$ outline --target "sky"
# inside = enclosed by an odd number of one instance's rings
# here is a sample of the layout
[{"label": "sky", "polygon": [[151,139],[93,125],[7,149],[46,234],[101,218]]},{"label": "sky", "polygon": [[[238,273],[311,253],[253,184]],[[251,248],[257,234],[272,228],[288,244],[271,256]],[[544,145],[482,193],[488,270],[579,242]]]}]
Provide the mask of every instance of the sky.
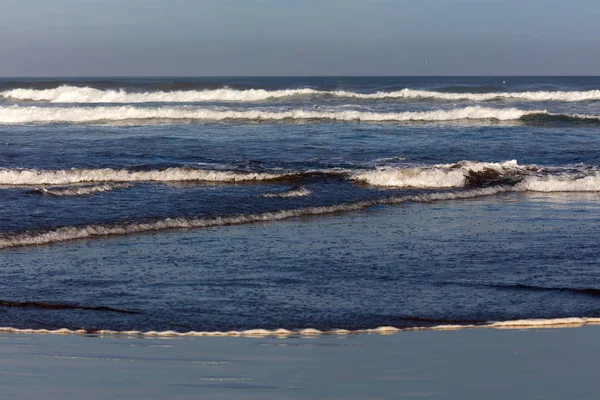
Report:
[{"label": "sky", "polygon": [[196,76],[425,75],[600,75],[600,1],[594,0],[73,0],[0,0],[0,76]]}]

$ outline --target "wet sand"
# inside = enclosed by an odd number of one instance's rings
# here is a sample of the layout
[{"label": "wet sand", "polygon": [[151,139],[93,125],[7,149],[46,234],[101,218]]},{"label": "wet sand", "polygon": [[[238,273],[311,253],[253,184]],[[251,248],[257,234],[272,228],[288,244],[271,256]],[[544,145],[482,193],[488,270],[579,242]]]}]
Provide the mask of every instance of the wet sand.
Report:
[{"label": "wet sand", "polygon": [[0,384],[3,399],[55,398],[70,399],[128,398],[139,399],[393,399],[397,398],[470,399],[593,399],[598,397],[597,386],[600,373],[600,325],[574,328],[517,330],[485,329],[399,332],[392,335],[368,334],[277,337],[180,337],[172,338],[76,335],[0,334]]}]

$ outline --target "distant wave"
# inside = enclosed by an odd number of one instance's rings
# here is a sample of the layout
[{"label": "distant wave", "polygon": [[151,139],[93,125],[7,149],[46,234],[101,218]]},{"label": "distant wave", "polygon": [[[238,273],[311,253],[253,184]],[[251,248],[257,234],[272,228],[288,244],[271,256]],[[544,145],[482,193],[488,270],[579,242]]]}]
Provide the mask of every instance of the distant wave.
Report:
[{"label": "distant wave", "polygon": [[14,89],[0,92],[0,96],[15,100],[43,101],[54,103],[133,103],[156,102],[214,102],[218,101],[231,102],[251,102],[264,100],[272,98],[282,98],[301,95],[313,95],[321,93],[326,93],[310,89],[289,89],[269,91],[262,89],[254,89],[240,90],[225,88],[209,90],[162,91],[138,93],[121,90],[101,90],[87,87],[61,86],[56,88],[37,90],[39,89]]},{"label": "distant wave", "polygon": [[[385,122],[424,121],[489,120],[518,120],[524,117],[538,114],[543,115],[548,112],[537,110],[520,110],[516,108],[491,108],[476,106],[433,111],[386,113],[350,110],[335,110],[329,111],[298,109],[276,111],[260,109],[232,110],[220,110],[187,106],[151,107],[122,106],[74,107],[0,106],[0,124],[15,124],[39,122],[46,123],[60,122],[67,123],[90,123],[108,121],[173,120],[205,120],[209,121],[230,120],[262,121],[310,120]],[[588,119],[595,118],[600,121],[600,117],[588,116]]]},{"label": "distant wave", "polygon": [[96,238],[110,236],[175,229],[184,229],[205,228],[218,226],[237,225],[259,222],[272,222],[302,216],[323,215],[346,211],[356,211],[380,204],[385,205],[397,204],[407,202],[426,202],[457,199],[462,199],[486,196],[513,190],[513,187],[503,186],[492,187],[450,192],[438,192],[424,194],[392,197],[326,206],[302,208],[261,213],[227,216],[212,218],[170,218],[149,222],[132,222],[116,224],[76,226],[69,226],[43,231],[29,231],[21,233],[9,233],[0,235],[0,249],[22,246],[31,246],[62,242],[72,240]]},{"label": "distant wave", "polygon": [[572,102],[596,100],[600,100],[600,90],[578,91],[539,91],[517,92],[460,93],[407,89],[386,92],[362,93],[341,90],[335,91],[325,91],[306,88],[274,90],[254,89],[243,90],[227,88],[200,90],[154,91],[140,93],[127,91],[120,89],[103,90],[89,87],[65,86],[43,89],[17,88],[0,92],[0,96],[8,99],[24,101],[40,101],[56,103],[132,103],[155,102],[252,102],[270,99],[286,98],[294,96],[322,96],[376,100],[381,99],[428,99],[452,101],[470,100],[475,101],[486,101],[506,99],[511,99],[529,101],[553,101]]},{"label": "distant wave", "polygon": [[[110,191],[118,189],[130,188],[133,186],[129,184],[123,184],[114,183],[110,184],[78,186],[68,187],[56,187],[44,188],[44,187],[35,189],[36,192],[41,194],[61,197],[64,196],[81,196],[90,195],[98,193]],[[0,174],[3,172],[0,169]]]},{"label": "distant wave", "polygon": [[101,306],[85,306],[68,304],[56,303],[41,302],[35,301],[25,301],[27,302],[18,301],[0,300],[0,307],[40,308],[45,309],[53,309],[57,310],[68,309],[75,309],[97,311],[104,311],[121,313],[130,314],[136,314],[139,312],[126,310],[116,309],[111,307]]},{"label": "distant wave", "polygon": [[480,324],[447,324],[431,326],[400,328],[392,326],[382,326],[371,329],[349,330],[345,329],[321,330],[310,328],[295,330],[290,330],[282,328],[273,330],[261,329],[253,329],[238,331],[199,331],[179,332],[171,330],[146,332],[134,330],[126,331],[119,331],[98,329],[92,330],[81,329],[75,330],[65,328],[53,330],[43,329],[27,329],[8,327],[0,327],[0,332],[5,333],[28,334],[78,334],[83,335],[87,334],[108,335],[133,336],[164,337],[204,337],[227,336],[232,337],[295,336],[337,335],[360,334],[379,334],[386,335],[410,331],[438,331],[472,329],[528,329],[551,328],[569,328],[600,324],[600,318],[588,317],[568,317],[566,318],[540,319],[527,319],[491,322]]}]

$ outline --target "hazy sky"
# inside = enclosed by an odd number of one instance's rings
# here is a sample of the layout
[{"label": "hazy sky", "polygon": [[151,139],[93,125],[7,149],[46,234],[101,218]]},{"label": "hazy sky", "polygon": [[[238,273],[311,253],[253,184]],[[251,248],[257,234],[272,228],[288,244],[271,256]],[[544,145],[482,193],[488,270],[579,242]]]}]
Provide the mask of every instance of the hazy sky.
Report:
[{"label": "hazy sky", "polygon": [[600,1],[594,0],[0,0],[0,76],[25,76],[254,75],[494,75],[600,74]]}]

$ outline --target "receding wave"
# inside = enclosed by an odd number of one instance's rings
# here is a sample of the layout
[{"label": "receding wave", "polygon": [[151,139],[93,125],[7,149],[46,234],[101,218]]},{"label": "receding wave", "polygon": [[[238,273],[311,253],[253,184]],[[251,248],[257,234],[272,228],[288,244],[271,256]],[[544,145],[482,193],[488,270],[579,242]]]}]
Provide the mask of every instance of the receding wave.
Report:
[{"label": "receding wave", "polygon": [[[298,173],[283,173],[243,172],[197,169],[186,167],[175,167],[162,170],[134,171],[123,169],[76,169],[54,170],[20,169],[0,169],[0,185],[67,185],[88,182],[127,182],[150,181],[168,182],[185,181],[234,182],[241,182],[264,181],[281,179],[294,176]],[[88,194],[105,189],[104,185],[78,188],[50,189],[41,189],[49,194],[53,194],[58,196]],[[109,185],[105,188],[109,190],[126,186],[120,185]]]},{"label": "receding wave", "polygon": [[120,106],[74,107],[3,106],[0,109],[0,123],[7,124],[32,123],[36,122],[49,123],[90,123],[106,121],[161,120],[205,120],[209,121],[230,120],[265,121],[304,120],[359,121],[374,122],[433,121],[480,120],[498,120],[503,121],[518,120],[527,115],[536,114],[545,114],[547,111],[528,111],[515,108],[493,108],[474,106],[444,110],[413,112],[389,112],[385,113],[351,110],[308,110],[304,109],[278,110],[253,109],[239,110],[227,110],[195,107],[191,106],[150,107]]},{"label": "receding wave", "polygon": [[8,233],[0,235],[0,249],[23,246],[31,246],[49,244],[81,239],[87,239],[111,236],[176,229],[184,229],[205,228],[218,226],[239,225],[260,222],[268,222],[284,220],[295,217],[321,215],[347,211],[356,211],[380,204],[389,205],[407,202],[424,202],[481,197],[514,190],[511,186],[495,186],[491,187],[450,192],[439,192],[414,195],[391,197],[327,206],[302,208],[272,212],[227,216],[212,218],[170,218],[149,222],[134,222],[115,224],[75,226],[69,226],[43,231],[29,231],[21,233]]},{"label": "receding wave", "polygon": [[64,187],[36,188],[35,192],[46,195],[62,197],[65,196],[83,196],[120,189],[131,188],[132,184],[127,184],[111,183],[113,184],[91,185],[82,186]]},{"label": "receding wave", "polygon": [[18,301],[0,300],[0,307],[8,307],[31,308],[51,309],[55,310],[72,309],[88,310],[93,311],[104,311],[120,313],[131,314],[137,314],[137,311],[123,310],[105,306],[86,306],[67,304],[56,303],[52,303],[33,301],[25,301],[27,302]]},{"label": "receding wave", "polygon": [[75,330],[65,328],[53,330],[45,329],[34,329],[6,327],[0,327],[0,332],[5,333],[28,334],[59,334],[63,335],[74,334],[84,335],[88,334],[103,335],[128,336],[169,337],[213,337],[218,336],[241,337],[284,336],[307,336],[330,335],[366,334],[377,334],[388,335],[403,332],[432,330],[436,331],[474,329],[520,329],[561,328],[569,328],[600,324],[600,318],[590,317],[569,317],[567,318],[539,319],[527,319],[491,322],[480,324],[449,324],[430,326],[404,328],[391,326],[382,326],[371,329],[350,330],[344,329],[320,330],[312,328],[308,328],[297,330],[290,330],[282,328],[273,330],[263,329],[253,329],[238,331],[199,331],[179,332],[171,330],[159,331],[140,331],[134,330],[126,331],[104,330],[100,329],[94,330],[79,329]]},{"label": "receding wave", "polygon": [[531,101],[551,101],[572,102],[596,100],[600,100],[600,90],[578,91],[538,91],[516,92],[460,93],[407,89],[394,91],[370,93],[362,93],[347,91],[325,91],[306,88],[275,90],[253,89],[242,90],[227,88],[220,88],[209,90],[190,90],[154,91],[141,93],[133,92],[128,92],[122,89],[103,90],[89,87],[66,86],[45,89],[17,88],[0,92],[0,97],[16,100],[40,101],[58,103],[131,103],[154,102],[215,102],[219,101],[232,102],[252,102],[270,99],[285,98],[295,96],[322,96],[365,99],[428,99],[452,101],[470,100],[475,101],[486,101],[508,99]]}]

